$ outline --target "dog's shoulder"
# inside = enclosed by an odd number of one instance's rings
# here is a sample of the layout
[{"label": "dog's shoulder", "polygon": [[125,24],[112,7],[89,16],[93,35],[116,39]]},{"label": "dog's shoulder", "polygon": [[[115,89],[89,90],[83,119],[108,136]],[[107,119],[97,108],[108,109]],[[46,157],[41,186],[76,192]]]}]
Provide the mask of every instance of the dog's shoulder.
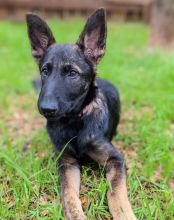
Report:
[{"label": "dog's shoulder", "polygon": [[96,83],[97,81],[97,85],[100,90],[100,92],[101,90],[103,94],[104,92],[104,94],[107,98],[111,97],[109,98],[114,98],[115,100],[119,100],[119,94],[118,90],[114,85],[107,81],[103,79],[99,78],[97,78]]}]

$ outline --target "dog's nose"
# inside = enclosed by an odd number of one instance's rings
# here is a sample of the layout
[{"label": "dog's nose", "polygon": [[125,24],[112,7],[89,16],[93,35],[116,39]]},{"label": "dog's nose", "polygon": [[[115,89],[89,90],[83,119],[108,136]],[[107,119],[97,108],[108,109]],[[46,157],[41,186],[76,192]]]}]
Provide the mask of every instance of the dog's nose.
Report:
[{"label": "dog's nose", "polygon": [[40,108],[40,112],[44,115],[47,116],[51,116],[49,117],[54,116],[55,116],[58,110],[57,106],[55,102],[41,102],[39,108]]}]

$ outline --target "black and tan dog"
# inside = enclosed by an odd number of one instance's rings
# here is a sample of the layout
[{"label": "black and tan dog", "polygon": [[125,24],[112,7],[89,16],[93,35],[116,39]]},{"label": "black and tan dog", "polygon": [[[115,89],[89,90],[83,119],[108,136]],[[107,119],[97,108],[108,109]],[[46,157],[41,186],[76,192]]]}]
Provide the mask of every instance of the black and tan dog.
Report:
[{"label": "black and tan dog", "polygon": [[112,213],[114,220],[135,220],[136,218],[133,213],[128,198],[126,184],[126,176],[124,159],[111,143],[111,139],[115,133],[119,120],[120,108],[120,104],[118,92],[111,84],[103,80],[96,78],[96,66],[103,55],[105,51],[106,37],[106,26],[105,13],[103,9],[99,9],[90,16],[78,40],[75,44],[67,44],[61,45],[56,43],[52,33],[49,27],[41,18],[34,14],[27,14],[26,18],[28,27],[28,32],[32,49],[32,54],[38,64],[40,70],[42,85],[38,102],[38,107],[41,114],[47,118],[47,130],[57,152],[61,152],[65,145],[69,143],[59,160],[59,171],[61,186],[63,206],[63,211],[66,219],[71,220],[84,220],[86,218],[83,212],[79,198],[80,178],[80,166],[83,161],[89,158],[100,164],[105,164],[106,172],[106,176],[111,185],[112,190],[107,193],[110,212]]}]

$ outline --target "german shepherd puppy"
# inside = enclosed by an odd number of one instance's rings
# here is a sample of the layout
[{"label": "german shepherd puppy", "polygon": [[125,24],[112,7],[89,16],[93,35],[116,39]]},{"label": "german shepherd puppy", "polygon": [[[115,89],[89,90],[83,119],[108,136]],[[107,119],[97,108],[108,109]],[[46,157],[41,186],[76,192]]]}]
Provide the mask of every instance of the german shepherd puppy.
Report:
[{"label": "german shepherd puppy", "polygon": [[120,104],[118,91],[109,83],[104,80],[96,78],[96,67],[99,61],[104,56],[106,41],[106,22],[104,9],[99,9],[90,16],[78,40],[75,44],[57,44],[53,35],[49,27],[41,18],[36,15],[31,13],[27,14],[26,18],[28,29],[28,33],[32,50],[32,54],[38,65],[40,71],[42,84],[38,102],[38,107],[39,111],[47,120],[47,130],[57,153],[63,152],[58,162],[64,215],[66,220],[82,220],[86,219],[79,199],[80,177],[80,166],[84,160],[90,159],[99,164],[105,164],[106,174],[106,179],[110,182],[112,190],[109,190],[107,194],[110,212],[112,213],[114,220],[134,220],[136,219],[128,199],[126,184],[126,175],[124,159],[115,147],[111,144],[111,140],[116,130],[119,121],[120,109]]}]

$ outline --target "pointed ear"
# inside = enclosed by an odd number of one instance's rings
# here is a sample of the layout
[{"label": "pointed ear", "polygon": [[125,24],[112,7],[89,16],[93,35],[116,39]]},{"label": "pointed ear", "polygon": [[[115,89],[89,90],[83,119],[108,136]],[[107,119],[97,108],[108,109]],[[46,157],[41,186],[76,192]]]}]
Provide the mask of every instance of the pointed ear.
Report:
[{"label": "pointed ear", "polygon": [[51,45],[55,43],[55,40],[51,31],[45,21],[44,21],[38,16],[32,13],[28,13],[26,16],[26,20],[28,29],[28,34],[30,41],[32,50],[32,54],[37,63],[39,64],[39,63],[47,48]]},{"label": "pointed ear", "polygon": [[77,45],[83,50],[85,55],[94,63],[97,64],[100,58],[104,55],[106,43],[106,39],[107,31],[106,22],[105,13],[104,9],[98,9],[89,17],[85,26],[80,36],[78,42],[77,40]]}]

